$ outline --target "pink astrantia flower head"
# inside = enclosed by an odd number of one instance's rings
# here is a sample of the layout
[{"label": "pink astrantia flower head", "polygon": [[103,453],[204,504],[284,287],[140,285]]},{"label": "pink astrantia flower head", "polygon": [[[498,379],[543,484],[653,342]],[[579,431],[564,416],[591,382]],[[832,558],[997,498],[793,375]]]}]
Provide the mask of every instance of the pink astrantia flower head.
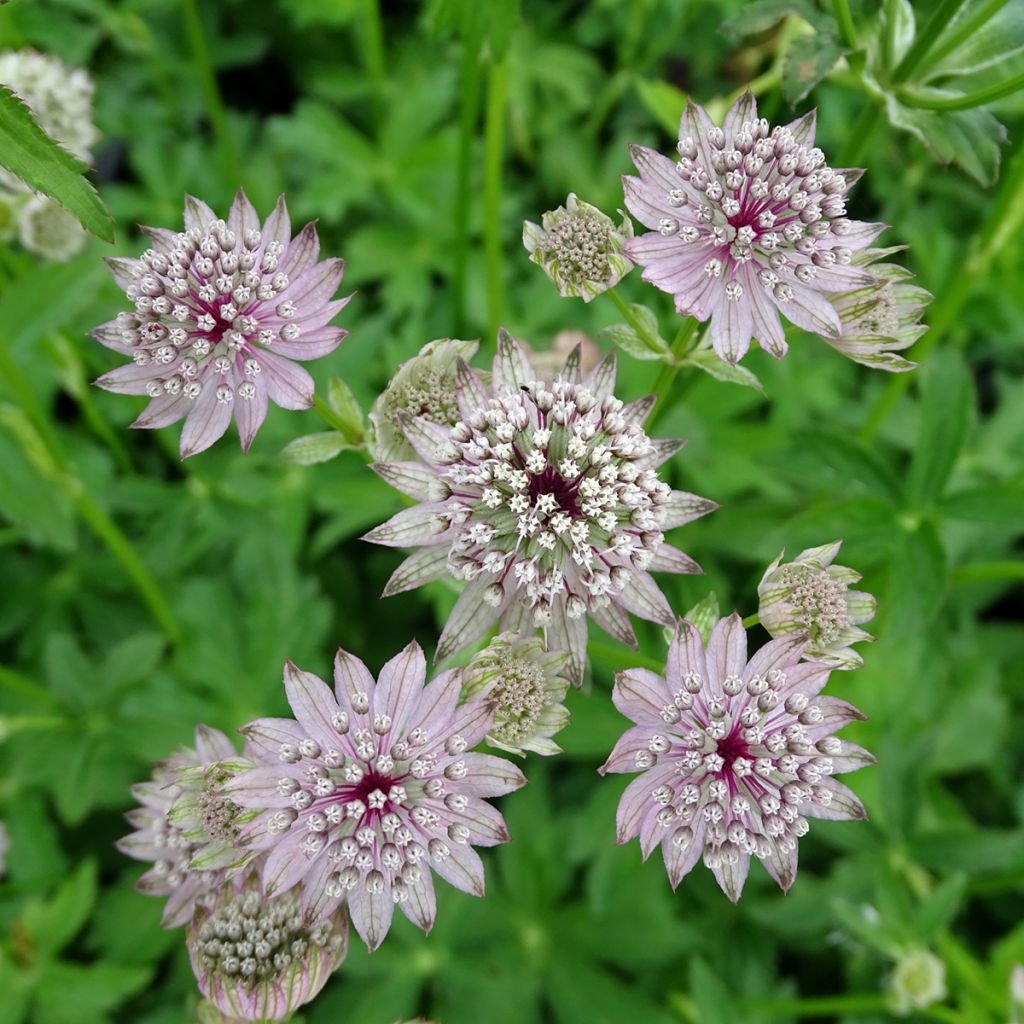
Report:
[{"label": "pink astrantia flower head", "polygon": [[579,685],[586,664],[587,615],[624,644],[637,644],[627,612],[671,627],[675,618],[649,571],[700,572],[696,562],[664,541],[664,531],[703,516],[717,507],[712,501],[672,489],[658,478],[657,468],[681,448],[683,442],[651,440],[642,429],[654,397],[625,405],[614,397],[615,361],[611,354],[582,379],[577,349],[551,384],[539,381],[518,341],[501,331],[490,380],[461,363],[455,376],[461,419],[453,428],[441,427],[421,418],[407,421],[406,434],[420,461],[380,463],[372,466],[386,481],[420,502],[368,533],[366,539],[388,546],[419,548],[393,574],[384,595],[399,593],[448,574],[468,582],[441,635],[436,655],[443,659],[470,645],[498,621],[505,632],[544,629],[547,649],[569,651],[569,677]]},{"label": "pink astrantia flower head", "polygon": [[467,893],[484,894],[483,866],[472,846],[491,846],[509,839],[503,817],[482,798],[505,794],[526,782],[518,768],[503,759],[469,751],[485,737],[494,719],[491,705],[480,699],[459,706],[460,676],[445,672],[426,685],[424,654],[414,642],[384,666],[376,683],[362,662],[342,650],[336,655],[333,691],[317,677],[287,664],[283,681],[296,719],[260,719],[243,728],[259,766],[229,782],[225,794],[243,806],[265,809],[243,832],[243,842],[267,853],[262,878],[268,894],[279,894],[300,885],[302,912],[316,920],[327,919],[345,899],[354,926],[372,952],[387,934],[395,905],[427,932],[436,917],[432,871]]},{"label": "pink astrantia flower head", "polygon": [[245,766],[229,739],[219,731],[200,724],[195,731],[195,749],[185,749],[156,766],[151,780],[132,787],[131,792],[140,805],[125,816],[136,831],[116,842],[119,851],[133,858],[154,863],[138,880],[136,887],[143,894],[167,897],[162,924],[169,929],[188,922],[198,898],[222,885],[230,871],[241,866],[252,855],[236,848],[240,809],[220,794],[220,786],[231,773]]},{"label": "pink astrantia flower head", "polygon": [[847,722],[865,717],[845,701],[819,695],[831,672],[827,665],[800,661],[806,642],[792,637],[770,641],[748,661],[746,633],[737,614],[717,622],[705,650],[696,627],[682,620],[671,643],[664,676],[641,668],[618,674],[612,696],[617,709],[636,724],[623,734],[600,772],[642,772],[626,787],[617,812],[617,837],[620,844],[638,836],[645,859],[660,843],[670,882],[675,888],[701,855],[725,893],[735,902],[741,894],[752,855],[757,857],[784,891],[792,885],[797,871],[797,841],[808,829],[808,818],[863,819],[867,815],[857,795],[831,777],[875,761],[863,748],[832,735]]},{"label": "pink astrantia flower head", "polygon": [[182,458],[203,451],[223,435],[234,416],[244,451],[248,451],[267,411],[268,399],[287,409],[308,409],[313,403],[314,383],[308,372],[294,361],[314,359],[332,352],[348,333],[329,324],[349,299],[331,300],[342,278],[344,261],[334,258],[318,262],[319,242],[314,223],[307,224],[293,240],[284,196],[262,226],[252,205],[241,190],[234,200],[227,221],[220,220],[204,202],[186,196],[184,233],[144,227],[153,244],[138,260],[117,258],[107,260],[114,277],[136,308],[96,328],[92,335],[106,346],[133,359],[133,363],[103,375],[94,383],[107,390],[151,397],[151,401],[132,426],[147,428],[163,427],[184,418],[180,447]]},{"label": "pink astrantia flower head", "polygon": [[640,145],[630,149],[640,176],[623,178],[626,206],[651,231],[625,243],[628,254],[645,268],[641,277],[674,296],[678,312],[710,322],[710,334],[717,355],[734,364],[746,354],[752,337],[778,359],[788,350],[779,313],[792,323],[833,343],[842,336],[842,323],[833,296],[873,284],[877,277],[853,258],[884,230],[885,224],[854,221],[846,217],[846,193],[862,174],[861,170],[829,168],[822,151],[814,146],[815,118],[814,111],[783,127],[770,128],[766,119],[758,119],[755,98],[748,92],[735,103],[719,128],[698,105],[689,102],[681,118],[678,163]]},{"label": "pink astrantia flower head", "polygon": [[872,636],[859,627],[873,618],[877,609],[877,601],[871,594],[848,589],[861,579],[861,574],[845,566],[833,564],[843,542],[836,542],[803,551],[792,561],[783,564],[784,551],[769,565],[758,587],[760,624],[775,638],[790,635],[801,635],[807,642],[805,657],[839,669],[853,669],[863,664],[862,658],[850,647],[854,643],[873,640]]},{"label": "pink astrantia flower head", "polygon": [[285,1020],[299,1007],[315,998],[347,953],[348,923],[343,907],[321,921],[311,922],[302,913],[297,893],[268,896],[262,889],[256,874],[252,872],[223,886],[202,899],[187,930],[186,941],[192,968],[201,991],[227,1018],[238,1021]]}]

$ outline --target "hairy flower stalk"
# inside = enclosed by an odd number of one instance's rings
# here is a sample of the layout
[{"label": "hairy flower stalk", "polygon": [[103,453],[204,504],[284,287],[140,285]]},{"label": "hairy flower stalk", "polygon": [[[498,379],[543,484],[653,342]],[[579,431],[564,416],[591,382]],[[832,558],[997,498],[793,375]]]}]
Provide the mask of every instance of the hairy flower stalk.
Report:
[{"label": "hairy flower stalk", "polygon": [[615,361],[611,354],[582,381],[575,351],[551,385],[537,380],[520,343],[502,330],[490,380],[460,362],[457,373],[457,395],[462,420],[448,429],[419,418],[406,420],[406,434],[420,461],[377,463],[371,468],[418,503],[365,535],[367,540],[394,547],[419,547],[392,575],[384,595],[399,593],[448,574],[467,582],[438,642],[437,656],[443,659],[470,645],[496,623],[507,632],[543,628],[548,649],[569,652],[568,676],[579,685],[586,665],[587,615],[623,644],[637,644],[627,612],[671,627],[675,617],[649,571],[700,572],[696,562],[664,541],[664,531],[703,516],[717,507],[712,501],[670,488],[658,478],[657,467],[679,450],[683,442],[650,440],[641,426],[654,401],[649,397],[626,406],[613,396]]},{"label": "hairy flower stalk", "polygon": [[[99,137],[93,122],[92,100],[94,91],[93,81],[84,70],[68,68],[57,57],[28,50],[0,53],[0,82],[24,102],[41,128],[55,141],[85,162],[91,162],[91,148]],[[45,196],[33,194],[28,185],[9,171],[0,169],[0,239],[18,233],[22,246],[50,260],[66,260],[84,247],[88,235],[74,217],[53,200]]]},{"label": "hairy flower stalk", "polygon": [[807,640],[806,657],[838,669],[853,669],[863,664],[862,657],[850,648],[853,643],[873,640],[872,636],[859,627],[873,618],[877,609],[876,599],[870,594],[848,589],[861,579],[861,575],[851,568],[832,564],[843,542],[836,542],[803,551],[791,562],[783,564],[784,550],[768,567],[758,587],[760,623],[774,638],[797,634]]},{"label": "hairy flower stalk", "polygon": [[237,847],[238,830],[248,816],[220,793],[221,786],[232,774],[247,766],[224,733],[200,724],[195,731],[195,749],[185,749],[155,767],[152,780],[132,787],[132,794],[141,806],[125,815],[135,831],[117,842],[118,850],[132,858],[154,863],[140,878],[135,888],[144,894],[167,898],[162,921],[165,928],[179,927],[191,918],[197,899],[221,886],[229,875],[253,858],[251,853]]},{"label": "hairy flower stalk", "polygon": [[272,897],[263,892],[256,876],[251,873],[202,899],[186,932],[186,942],[192,967],[202,993],[223,1013],[233,1018],[248,1021],[285,1019],[316,996],[347,953],[348,922],[343,908],[319,922],[311,922],[303,916],[296,893]]},{"label": "hairy flower stalk", "polygon": [[[752,336],[777,359],[788,351],[779,313],[797,326],[818,335],[852,358],[863,353],[854,343],[843,344],[844,326],[836,296],[881,284],[881,276],[855,257],[885,229],[885,224],[854,221],[846,216],[846,194],[863,172],[829,167],[821,150],[814,147],[815,117],[814,111],[783,127],[770,128],[765,118],[758,119],[755,98],[748,92],[736,102],[718,128],[702,108],[689,102],[681,118],[678,163],[642,146],[630,146],[640,176],[623,178],[626,206],[650,231],[626,243],[627,254],[645,268],[642,277],[674,296],[678,312],[710,322],[710,338],[719,357],[733,365],[747,353]],[[903,368],[891,359],[860,359],[886,369]]]},{"label": "hairy flower stalk", "polygon": [[570,194],[564,207],[544,213],[541,225],[524,221],[523,244],[530,253],[531,261],[541,266],[545,273],[558,287],[562,297],[579,296],[586,302],[617,284],[620,279],[632,269],[633,264],[624,251],[624,245],[633,234],[632,222],[625,215],[619,226],[599,209],[577,199],[576,194]]},{"label": "hairy flower stalk", "polygon": [[374,457],[382,462],[414,458],[416,453],[405,437],[402,415],[421,416],[434,423],[453,426],[460,417],[455,391],[455,368],[457,359],[470,360],[478,348],[478,342],[453,339],[439,339],[426,344],[416,356],[400,365],[387,387],[374,403],[370,416],[373,432],[371,447]]},{"label": "hairy flower stalk", "polygon": [[529,751],[544,755],[561,754],[561,748],[550,738],[569,722],[569,713],[563,703],[570,681],[563,674],[568,655],[564,652],[547,652],[540,638],[505,632],[495,638],[473,658],[463,673],[463,692],[468,699],[485,698],[495,706],[494,723],[486,738],[490,745],[518,754]]},{"label": "hairy flower stalk", "polygon": [[621,737],[600,772],[642,772],[624,791],[617,813],[617,840],[621,844],[638,835],[645,858],[660,844],[671,885],[675,888],[702,855],[723,891],[735,902],[740,896],[754,855],[784,891],[796,878],[798,839],[808,831],[808,818],[861,819],[867,816],[857,796],[831,777],[875,761],[863,748],[832,735],[846,723],[864,716],[845,701],[819,695],[831,674],[828,665],[801,661],[806,643],[796,636],[770,641],[748,661],[746,634],[737,614],[717,622],[705,650],[696,627],[682,619],[671,644],[664,676],[639,668],[619,673],[612,693],[616,708],[635,724]]},{"label": "hairy flower stalk", "polygon": [[309,224],[293,239],[284,196],[262,226],[253,207],[241,190],[233,201],[227,222],[220,220],[204,202],[186,196],[184,233],[145,227],[154,245],[137,260],[114,258],[107,261],[114,277],[136,307],[93,330],[93,336],[106,346],[133,359],[133,363],[103,375],[95,383],[106,390],[148,396],[152,400],[132,426],[155,429],[185,418],[180,445],[182,458],[202,452],[223,435],[234,416],[243,450],[248,451],[267,413],[268,399],[287,409],[306,409],[313,405],[314,382],[308,372],[294,361],[315,359],[334,351],[348,332],[328,325],[351,297],[332,301],[343,274],[343,260],[332,258],[318,262],[319,244],[315,224]]},{"label": "hairy flower stalk", "polygon": [[224,793],[242,806],[265,809],[243,831],[241,840],[254,850],[267,851],[262,876],[266,893],[276,895],[301,887],[301,911],[313,921],[327,920],[345,900],[354,926],[372,952],[389,931],[395,905],[426,932],[432,927],[436,911],[432,871],[467,893],[484,894],[483,867],[473,845],[491,846],[509,839],[503,817],[482,799],[512,791],[526,782],[518,768],[501,758],[469,752],[490,730],[494,713],[488,701],[474,700],[459,706],[459,673],[445,672],[427,684],[424,654],[414,642],[384,666],[376,683],[362,662],[342,650],[336,655],[333,692],[322,680],[288,663],[283,680],[295,719],[259,719],[243,729],[259,766],[234,778]]}]

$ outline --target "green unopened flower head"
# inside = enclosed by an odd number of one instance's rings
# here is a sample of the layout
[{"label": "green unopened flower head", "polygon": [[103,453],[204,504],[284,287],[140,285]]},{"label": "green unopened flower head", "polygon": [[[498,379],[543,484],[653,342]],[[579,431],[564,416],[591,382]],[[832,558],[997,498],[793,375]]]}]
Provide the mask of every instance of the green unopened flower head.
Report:
[{"label": "green unopened flower head", "polygon": [[568,657],[565,651],[548,652],[540,637],[506,632],[498,636],[472,659],[464,674],[463,691],[466,698],[486,698],[495,704],[495,718],[487,740],[491,745],[514,753],[523,754],[527,751],[548,755],[560,753],[562,749],[550,738],[568,723],[569,713],[563,703],[570,682],[563,673]]},{"label": "green unopened flower head", "polygon": [[899,264],[878,262],[902,247],[868,249],[856,256],[852,262],[865,268],[877,279],[869,285],[833,296],[833,302],[841,322],[841,332],[837,337],[826,339],[832,346],[859,363],[892,371],[907,371],[917,365],[897,353],[912,346],[928,329],[919,321],[922,313],[932,299],[932,295],[924,289],[911,283],[912,274]]},{"label": "green unopened flower head", "polygon": [[562,296],[579,296],[586,302],[612,287],[634,266],[623,250],[626,240],[633,236],[632,222],[625,215],[619,226],[598,208],[577,199],[576,194],[569,194],[565,206],[543,214],[541,226],[528,221],[524,223],[523,241],[532,261],[542,267],[547,276],[557,285]]},{"label": "green unopened flower head", "polygon": [[945,978],[945,964],[938,956],[923,948],[908,950],[898,963],[890,978],[889,993],[892,1011],[905,1017],[915,1010],[923,1009],[944,999],[947,993]]},{"label": "green unopened flower head", "polygon": [[840,548],[841,540],[830,544],[802,551],[793,561],[782,564],[784,550],[767,569],[758,587],[760,601],[759,614],[761,623],[774,638],[799,633],[805,635],[809,642],[804,657],[841,669],[852,669],[862,664],[862,658],[850,648],[852,643],[874,639],[860,625],[871,620],[876,612],[877,602],[871,594],[848,589],[862,577],[855,570],[832,563]]},{"label": "green unopened flower head", "polygon": [[415,453],[405,436],[402,420],[403,416],[422,417],[444,426],[452,426],[461,419],[456,398],[455,380],[459,360],[469,360],[477,350],[478,342],[455,339],[438,339],[426,344],[415,357],[401,364],[384,391],[375,402],[369,417],[373,428],[371,446],[375,458],[381,461],[401,461],[415,458]]},{"label": "green unopened flower head", "polygon": [[20,243],[27,249],[53,261],[66,261],[84,248],[88,236],[85,231],[71,214],[50,198],[43,196],[34,196],[21,206],[18,226]]}]

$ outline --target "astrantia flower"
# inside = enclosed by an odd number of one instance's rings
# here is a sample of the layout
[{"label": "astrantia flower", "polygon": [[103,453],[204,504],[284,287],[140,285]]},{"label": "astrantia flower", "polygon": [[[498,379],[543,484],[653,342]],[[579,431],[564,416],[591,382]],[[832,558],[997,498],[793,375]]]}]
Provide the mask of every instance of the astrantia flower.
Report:
[{"label": "astrantia flower", "polygon": [[853,221],[846,217],[846,194],[862,171],[829,168],[821,150],[813,146],[816,115],[812,112],[784,127],[770,128],[766,119],[758,119],[755,100],[749,92],[734,104],[719,129],[701,107],[689,102],[681,118],[678,164],[643,146],[630,147],[640,177],[623,178],[627,208],[651,231],[626,243],[627,253],[644,268],[643,279],[674,295],[677,311],[710,322],[710,335],[718,356],[734,364],[747,352],[752,336],[776,358],[788,351],[779,312],[797,326],[835,342],[843,333],[834,295],[871,285],[876,277],[854,261],[854,254],[869,245],[885,228],[884,224]]},{"label": "astrantia flower", "polygon": [[531,261],[541,266],[549,278],[557,285],[562,296],[579,296],[587,302],[616,284],[634,266],[623,250],[624,244],[633,234],[632,222],[626,216],[617,228],[612,219],[590,204],[578,200],[575,194],[570,194],[564,206],[543,214],[542,225],[524,221],[523,244],[530,253]]},{"label": "astrantia flower", "polygon": [[831,776],[874,762],[866,750],[832,735],[848,721],[865,717],[848,703],[819,695],[830,674],[828,665],[800,661],[805,642],[793,637],[770,641],[748,661],[746,635],[737,614],[716,624],[705,651],[696,628],[682,620],[671,644],[664,676],[639,668],[618,674],[612,696],[618,710],[635,723],[620,739],[600,772],[643,772],[625,788],[617,813],[617,838],[621,844],[638,835],[645,859],[660,843],[670,882],[675,888],[701,855],[730,899],[736,902],[742,891],[752,855],[757,857],[784,891],[792,885],[797,871],[797,840],[808,831],[808,818],[855,819],[867,817],[859,798]]},{"label": "astrantia flower", "polygon": [[896,354],[914,344],[928,329],[919,321],[922,313],[932,299],[932,295],[924,289],[908,282],[914,275],[896,263],[876,263],[899,248],[867,249],[855,256],[853,263],[868,268],[877,279],[873,284],[834,296],[834,303],[841,320],[841,334],[839,338],[825,338],[831,345],[855,361],[868,366],[879,366],[892,371],[911,370],[917,365]]},{"label": "astrantia flower", "polygon": [[406,420],[406,435],[422,461],[376,463],[372,468],[395,487],[421,502],[367,534],[367,540],[395,547],[420,547],[392,575],[385,596],[410,589],[449,573],[468,582],[439,640],[437,656],[444,659],[469,645],[498,621],[504,631],[543,627],[548,650],[568,650],[570,679],[581,682],[586,660],[586,615],[625,644],[637,643],[626,612],[670,626],[674,615],[648,570],[688,573],[701,571],[689,557],[664,542],[664,531],[697,518],[718,507],[711,501],[671,489],[658,478],[657,467],[679,450],[683,442],[650,440],[641,427],[654,398],[642,399],[627,406],[614,397],[615,360],[611,354],[581,382],[576,351],[551,385],[537,380],[518,341],[501,331],[490,381],[461,363],[456,374],[461,420],[449,430],[419,418]]},{"label": "astrantia flower", "polygon": [[427,932],[436,916],[432,870],[463,891],[484,894],[483,866],[472,845],[490,846],[509,839],[502,816],[482,799],[516,789],[526,781],[515,766],[497,757],[469,752],[488,732],[494,715],[487,701],[475,700],[458,707],[460,680],[457,673],[444,673],[425,686],[425,658],[415,642],[384,666],[376,683],[361,661],[340,650],[335,661],[335,691],[315,676],[287,664],[284,684],[296,719],[259,719],[243,729],[260,766],[228,783],[225,793],[242,805],[267,809],[244,832],[253,849],[268,851],[262,877],[268,893],[279,894],[301,884],[302,910],[316,920],[325,920],[347,899],[353,924],[370,949],[376,949],[388,931],[395,905]]},{"label": "astrantia flower", "polygon": [[808,640],[805,657],[841,669],[851,669],[862,665],[862,658],[851,649],[851,644],[874,639],[858,626],[873,619],[877,609],[876,599],[870,594],[848,589],[861,579],[861,574],[848,567],[832,564],[841,546],[841,540],[830,544],[802,551],[793,561],[783,564],[784,550],[767,569],[758,587],[760,623],[774,638],[797,634]]},{"label": "astrantia flower", "polygon": [[45,196],[30,197],[19,209],[19,240],[25,248],[54,261],[65,261],[84,248],[85,232],[74,217],[57,203]]},{"label": "astrantia flower", "polygon": [[561,754],[561,748],[550,738],[568,723],[569,713],[563,703],[570,682],[563,674],[568,655],[563,652],[547,652],[540,637],[506,633],[498,636],[473,658],[463,673],[463,692],[469,698],[487,698],[495,707],[494,723],[487,737],[489,745],[520,754],[529,751],[546,755]]},{"label": "astrantia flower", "polygon": [[371,447],[374,457],[384,462],[415,457],[414,450],[405,438],[403,425],[400,419],[401,415],[422,416],[435,423],[452,426],[460,419],[455,393],[455,367],[457,359],[470,360],[477,350],[478,342],[453,339],[434,340],[424,346],[416,356],[400,365],[384,392],[377,398],[370,413],[373,435]]},{"label": "astrantia flower", "polygon": [[189,955],[200,990],[223,1013],[240,1020],[282,1020],[316,996],[346,955],[348,923],[343,909],[315,923],[303,917],[297,894],[288,893],[272,898],[263,892],[257,878],[251,873],[202,899],[185,935]]},{"label": "astrantia flower", "polygon": [[139,259],[109,259],[107,265],[136,308],[97,328],[92,335],[106,346],[133,358],[134,363],[103,375],[94,383],[110,391],[150,396],[152,400],[132,426],[155,429],[185,418],[180,447],[182,458],[203,451],[223,435],[234,415],[246,452],[266,415],[268,398],[285,409],[306,409],[313,404],[314,383],[308,372],[293,361],[315,359],[333,351],[348,332],[328,325],[349,300],[330,301],[343,276],[343,260],[332,258],[317,263],[320,241],[311,222],[292,240],[289,216],[283,196],[262,227],[255,209],[240,190],[225,223],[203,202],[186,196],[184,234],[144,227],[154,243]]},{"label": "astrantia flower", "polygon": [[246,818],[234,804],[220,795],[219,788],[230,773],[229,766],[236,770],[243,766],[231,742],[220,731],[201,725],[195,730],[196,749],[185,749],[155,767],[152,780],[132,787],[131,793],[141,805],[125,816],[136,831],[116,843],[120,851],[133,858],[154,863],[139,879],[136,888],[147,895],[168,897],[163,916],[163,926],[171,929],[189,921],[198,898],[223,884],[229,867],[238,867],[253,855],[234,846],[239,824]]}]

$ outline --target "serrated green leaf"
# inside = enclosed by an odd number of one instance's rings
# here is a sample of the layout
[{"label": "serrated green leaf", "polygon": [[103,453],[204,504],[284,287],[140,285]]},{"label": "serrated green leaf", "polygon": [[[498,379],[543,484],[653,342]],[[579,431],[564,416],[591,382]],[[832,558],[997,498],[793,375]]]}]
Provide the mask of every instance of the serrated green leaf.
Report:
[{"label": "serrated green leaf", "polygon": [[834,22],[829,16],[822,13],[812,0],[755,0],[744,4],[742,8],[725,20],[719,29],[723,34],[739,37],[760,34],[770,29],[788,16],[795,16],[814,26],[827,29],[830,21],[834,28]]},{"label": "serrated green leaf", "polygon": [[88,168],[84,163],[51,139],[36,123],[25,104],[7,88],[0,84],[0,152],[3,165],[32,188],[52,198],[71,213],[86,230],[109,242],[114,241],[114,222],[95,189],[83,175]]},{"label": "serrated green leaf", "polygon": [[96,900],[97,890],[97,873],[95,861],[87,860],[70,877],[61,883],[54,895],[49,901],[29,904],[22,918],[22,924],[26,932],[31,938],[35,948],[42,957],[54,956],[69,943],[86,921]]},{"label": "serrated green leaf", "polygon": [[143,988],[152,975],[152,967],[130,966],[101,962],[96,964],[54,963],[48,965],[37,989],[35,1005],[35,1024],[94,1024],[105,1019],[105,1014]]},{"label": "serrated green leaf", "polygon": [[838,482],[844,489],[853,484],[861,484],[869,493],[892,502],[899,497],[901,488],[898,478],[875,452],[868,449],[848,433],[823,427],[798,432],[794,439],[798,448],[814,456],[822,463],[834,471]]},{"label": "serrated green leaf", "polygon": [[315,433],[298,438],[288,443],[280,453],[280,457],[284,461],[301,465],[309,465],[326,462],[334,458],[344,450],[350,450],[353,446],[347,443],[344,437],[337,431]]},{"label": "serrated green leaf", "polygon": [[1019,3],[1008,3],[982,24],[975,24],[972,31],[953,49],[946,52],[948,43],[953,41],[964,27],[987,6],[991,9],[990,0],[969,0],[962,4],[932,49],[939,59],[927,55],[923,62],[917,79],[924,80],[949,76],[966,75],[1000,64],[1024,50],[1024,6]]},{"label": "serrated green leaf", "polygon": [[905,498],[908,509],[919,511],[938,499],[945,487],[965,437],[971,396],[971,384],[961,357],[948,349],[933,356],[924,372],[924,392],[918,437],[906,484]]},{"label": "serrated green leaf", "polygon": [[934,526],[925,521],[912,531],[903,534],[896,546],[891,564],[889,589],[886,598],[881,604],[884,613],[889,637],[902,639],[919,635],[934,617],[943,601],[947,583],[946,555]]},{"label": "serrated green leaf", "polygon": [[782,68],[783,93],[790,104],[795,105],[805,98],[810,92],[832,69],[848,51],[835,34],[823,30],[818,32],[804,34],[793,39],[786,52]]},{"label": "serrated green leaf", "polygon": [[668,346],[660,339],[662,347],[658,349],[652,349],[637,333],[629,324],[613,324],[601,329],[598,333],[598,338],[610,341],[632,357],[641,360],[662,360],[669,354]]},{"label": "serrated green leaf", "polygon": [[340,377],[332,376],[328,385],[328,402],[346,428],[344,432],[345,440],[356,445],[361,444],[365,438],[365,423],[363,411],[348,385]]},{"label": "serrated green leaf", "polygon": [[743,366],[729,364],[720,359],[713,349],[699,349],[688,355],[684,361],[684,365],[692,365],[720,381],[737,384],[755,389],[763,394],[764,390],[763,385],[753,372]]}]

